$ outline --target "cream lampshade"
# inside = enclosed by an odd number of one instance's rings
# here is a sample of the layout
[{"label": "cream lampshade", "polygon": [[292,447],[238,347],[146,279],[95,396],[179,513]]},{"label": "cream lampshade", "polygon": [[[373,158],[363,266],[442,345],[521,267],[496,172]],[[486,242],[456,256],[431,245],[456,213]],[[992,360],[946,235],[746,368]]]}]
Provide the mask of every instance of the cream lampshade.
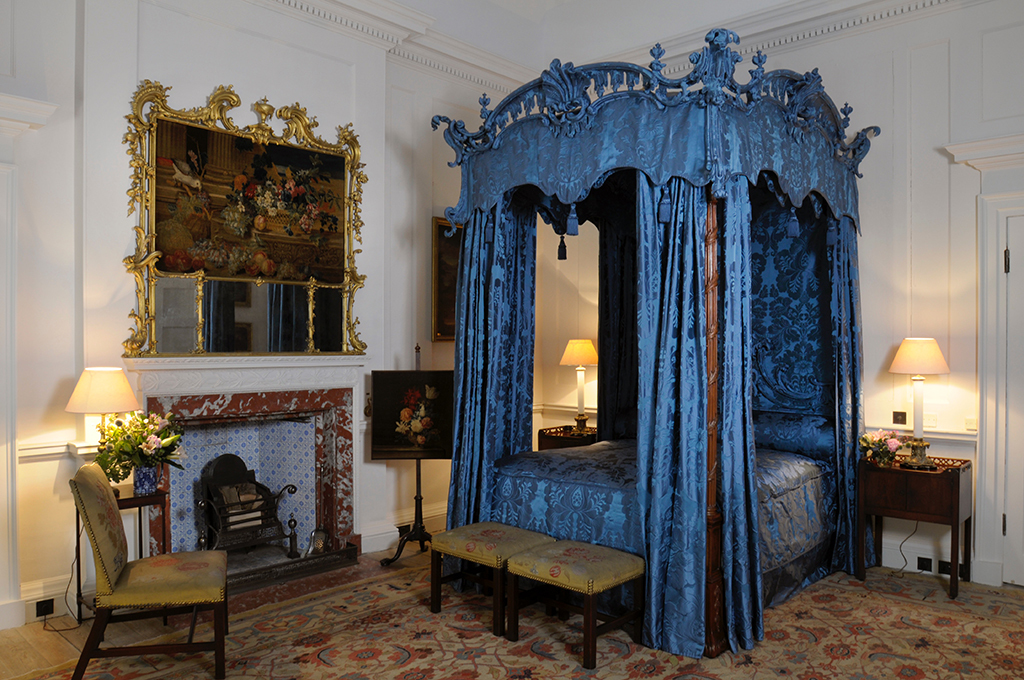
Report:
[{"label": "cream lampshade", "polygon": [[560,365],[575,365],[577,373],[577,390],[578,412],[576,418],[576,428],[579,433],[585,431],[587,418],[584,409],[585,365],[596,365],[598,361],[598,356],[592,341],[588,339],[570,339],[560,361]]},{"label": "cream lampshade", "polygon": [[931,445],[923,440],[923,393],[924,375],[948,374],[950,370],[935,339],[931,338],[904,338],[888,371],[895,374],[908,374],[912,376],[914,392],[914,414],[913,418],[914,438],[911,444],[912,456],[902,464],[907,467],[923,469],[936,469],[936,465],[926,454],[926,449]]},{"label": "cream lampshade", "polygon": [[[106,415],[113,413],[121,413],[138,410],[140,407],[135,395],[122,369],[115,367],[92,367],[83,370],[65,410],[72,413],[101,415],[101,426],[105,424]],[[101,435],[101,445],[103,440]]]}]

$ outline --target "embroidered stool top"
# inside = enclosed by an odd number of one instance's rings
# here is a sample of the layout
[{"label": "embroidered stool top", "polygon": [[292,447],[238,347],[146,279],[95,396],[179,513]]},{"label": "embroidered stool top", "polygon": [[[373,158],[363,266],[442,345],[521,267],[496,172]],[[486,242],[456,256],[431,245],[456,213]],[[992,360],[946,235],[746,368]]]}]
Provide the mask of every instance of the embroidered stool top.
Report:
[{"label": "embroidered stool top", "polygon": [[643,559],[635,555],[603,546],[574,541],[558,541],[551,544],[546,544],[514,555],[508,560],[507,569],[510,573],[584,594],[596,594],[618,585],[628,582],[644,574],[645,564]]},{"label": "embroidered stool top", "polygon": [[434,535],[431,541],[432,549],[440,553],[463,559],[494,568],[501,569],[511,555],[548,543],[554,543],[556,539],[547,535],[493,522],[479,522]]}]

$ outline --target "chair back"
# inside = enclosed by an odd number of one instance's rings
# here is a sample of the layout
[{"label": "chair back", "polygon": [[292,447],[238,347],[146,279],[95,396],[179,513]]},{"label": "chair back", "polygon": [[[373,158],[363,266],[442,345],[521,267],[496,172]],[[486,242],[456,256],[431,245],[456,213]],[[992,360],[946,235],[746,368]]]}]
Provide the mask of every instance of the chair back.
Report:
[{"label": "chair back", "polygon": [[69,482],[78,511],[82,518],[92,546],[97,570],[97,595],[110,595],[127,560],[128,550],[126,534],[115,496],[106,476],[98,464],[91,463],[82,467]]}]

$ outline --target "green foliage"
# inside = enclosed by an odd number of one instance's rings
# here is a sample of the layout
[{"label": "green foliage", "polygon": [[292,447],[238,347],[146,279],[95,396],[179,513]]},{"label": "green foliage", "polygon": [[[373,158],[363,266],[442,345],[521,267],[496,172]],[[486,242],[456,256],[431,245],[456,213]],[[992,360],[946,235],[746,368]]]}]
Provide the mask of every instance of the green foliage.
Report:
[{"label": "green foliage", "polygon": [[164,416],[151,413],[148,417],[137,411],[98,427],[104,444],[95,459],[112,483],[124,480],[135,467],[153,467],[165,463],[183,470],[176,460],[183,429],[181,425],[174,421],[174,415],[169,413]]}]

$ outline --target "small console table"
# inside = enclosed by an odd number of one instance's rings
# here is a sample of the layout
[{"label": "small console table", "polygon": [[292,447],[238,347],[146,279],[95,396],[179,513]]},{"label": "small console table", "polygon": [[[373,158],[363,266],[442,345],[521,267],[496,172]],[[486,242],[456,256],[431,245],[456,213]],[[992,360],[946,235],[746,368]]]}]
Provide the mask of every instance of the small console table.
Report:
[{"label": "small console table", "polygon": [[[170,508],[170,498],[167,491],[159,489],[153,494],[141,496],[133,496],[130,489],[121,488],[122,496],[117,498],[118,510],[138,508],[138,557],[142,558],[144,554],[144,537],[143,528],[144,518],[143,507],[156,506],[161,507],[161,550],[166,552],[170,545],[170,526],[168,519]],[[77,609],[76,613],[78,624],[83,622],[82,609],[83,603],[87,608],[92,609],[92,605],[83,598],[81,572],[81,518],[76,506],[76,596]]]},{"label": "small console table", "polygon": [[573,424],[562,426],[542,429],[538,430],[538,450],[583,446],[595,443],[597,439],[597,428],[587,427],[583,433],[578,432]]},{"label": "small console table", "polygon": [[949,596],[954,599],[958,596],[959,568],[959,529],[961,522],[964,527],[963,579],[970,582],[971,526],[973,491],[971,460],[933,458],[939,469],[931,471],[902,468],[898,465],[906,456],[898,456],[892,467],[887,468],[879,467],[863,458],[859,462],[856,555],[856,577],[863,581],[865,577],[865,546],[866,528],[869,516],[875,516],[874,534],[875,554],[881,560],[882,517],[886,516],[895,518],[943,524],[952,527],[951,544]]}]

